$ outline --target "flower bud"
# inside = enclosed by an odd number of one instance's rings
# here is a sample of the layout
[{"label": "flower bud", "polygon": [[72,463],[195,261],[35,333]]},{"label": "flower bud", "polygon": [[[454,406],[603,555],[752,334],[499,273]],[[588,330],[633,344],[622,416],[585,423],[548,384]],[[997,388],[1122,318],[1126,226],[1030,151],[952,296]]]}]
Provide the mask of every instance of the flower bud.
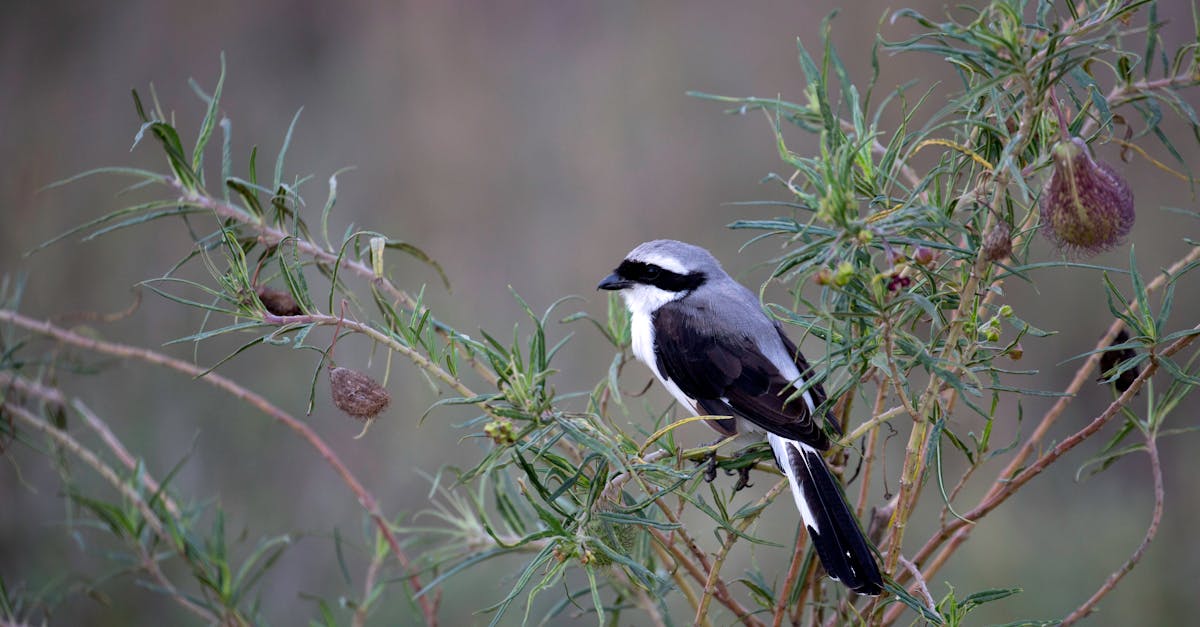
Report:
[{"label": "flower bud", "polygon": [[340,410],[354,418],[362,420],[370,420],[380,414],[390,404],[390,395],[384,387],[369,376],[359,371],[340,367],[332,367],[329,372],[332,400]]},{"label": "flower bud", "polygon": [[914,262],[922,266],[928,266],[934,262],[936,256],[933,250],[924,246],[918,246],[913,250],[912,257]]},{"label": "flower bud", "polygon": [[833,278],[833,283],[839,287],[847,285],[855,274],[855,266],[849,262],[841,262],[834,273]]},{"label": "flower bud", "polygon": [[484,433],[498,445],[510,445],[516,442],[516,434],[511,422],[506,420],[493,420],[485,425],[484,429]]},{"label": "flower bud", "polygon": [[826,286],[833,283],[833,272],[828,268],[822,268],[815,274],[813,279],[816,284],[822,286]]},{"label": "flower bud", "polygon": [[1132,193],[1126,181],[1108,164],[1093,160],[1083,139],[1073,138],[1068,142],[1060,142],[1053,148],[1054,172],[1043,190],[1040,203],[1041,220],[1047,236],[1061,249],[1087,254],[1095,254],[1111,248],[1130,232],[1135,220],[1135,207]]}]

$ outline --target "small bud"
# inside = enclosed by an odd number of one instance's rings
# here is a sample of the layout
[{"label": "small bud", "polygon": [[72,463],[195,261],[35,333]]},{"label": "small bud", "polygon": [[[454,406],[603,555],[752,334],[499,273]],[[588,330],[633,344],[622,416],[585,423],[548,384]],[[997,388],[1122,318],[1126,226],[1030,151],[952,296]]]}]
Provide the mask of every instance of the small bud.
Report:
[{"label": "small bud", "polygon": [[[564,550],[563,545],[559,544],[554,547],[553,552],[553,556],[559,563],[563,562],[570,557],[568,550]],[[573,551],[569,552],[573,554]]]},{"label": "small bud", "polygon": [[390,402],[390,393],[375,380],[362,372],[342,367],[332,367],[329,372],[332,398],[335,405],[346,414],[361,420],[369,420],[374,418],[387,408]]},{"label": "small bud", "polygon": [[897,274],[892,274],[888,279],[887,286],[887,290],[893,292],[905,289],[911,285],[912,281],[910,277]]},{"label": "small bud", "polygon": [[1011,318],[1014,312],[1011,306],[1006,303],[999,308],[998,313],[1000,317],[1005,318]]},{"label": "small bud", "polygon": [[1116,245],[1130,232],[1135,220],[1135,208],[1133,195],[1126,181],[1108,164],[1094,160],[1089,153],[1087,145],[1080,138],[1073,138],[1068,142],[1060,142],[1053,148],[1054,172],[1043,190],[1040,203],[1041,220],[1047,236],[1061,249],[1087,254],[1099,253]]},{"label": "small bud", "polygon": [[841,262],[834,273],[833,278],[833,283],[839,287],[844,286],[849,283],[855,272],[855,269],[853,264],[849,262]]},{"label": "small bud", "polygon": [[928,266],[932,264],[936,256],[933,250],[924,246],[917,246],[912,253],[913,260],[919,265],[924,266]]},{"label": "small bud", "polygon": [[289,292],[279,290],[264,286],[259,286],[256,290],[257,295],[264,308],[270,313],[277,316],[289,316],[302,315],[302,311],[293,297]]},{"label": "small bud", "polygon": [[813,279],[816,284],[822,286],[826,286],[833,283],[833,272],[828,268],[822,268],[814,275]]},{"label": "small bud", "polygon": [[1024,353],[1023,346],[1018,342],[1013,346],[1008,349],[1007,353],[1008,357],[1014,361],[1018,361],[1022,359]]},{"label": "small bud", "polygon": [[863,228],[857,232],[856,237],[857,242],[861,245],[866,245],[872,242],[874,238],[874,234],[868,229]]},{"label": "small bud", "polygon": [[1012,250],[1011,227],[1006,223],[1001,221],[992,226],[984,236],[982,252],[987,261],[994,262],[1010,257]]},{"label": "small bud", "polygon": [[484,429],[484,433],[498,445],[510,445],[516,442],[516,435],[512,423],[506,420],[494,420],[485,425]]}]

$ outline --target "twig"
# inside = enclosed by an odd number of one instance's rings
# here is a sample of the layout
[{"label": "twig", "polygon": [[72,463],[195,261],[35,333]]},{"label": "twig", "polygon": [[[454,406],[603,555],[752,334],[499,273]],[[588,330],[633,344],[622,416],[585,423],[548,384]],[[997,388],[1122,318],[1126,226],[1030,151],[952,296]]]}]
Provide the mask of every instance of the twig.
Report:
[{"label": "twig", "polygon": [[[390,523],[383,515],[376,499],[361,483],[322,438],[306,423],[297,419],[273,404],[264,397],[215,372],[208,372],[202,368],[164,354],[137,347],[92,339],[42,321],[31,319],[11,310],[0,310],[0,322],[5,322],[83,349],[129,359],[138,359],[154,365],[163,366],[208,383],[247,403],[295,432],[311,445],[322,458],[333,468],[355,495],[385,538],[415,592],[422,589],[419,576],[391,529]],[[427,625],[437,625],[436,607],[428,597],[422,596],[417,599]]]},{"label": "twig", "polygon": [[[294,242],[300,252],[319,262],[335,268],[340,266],[369,281],[420,315],[425,313],[412,296],[385,277],[377,276],[371,266],[355,260],[344,258],[309,241],[270,226],[240,208],[186,188],[181,181],[176,178],[169,181],[170,186],[177,190],[189,204],[211,210],[218,218],[234,220],[257,232],[264,245],[268,247],[275,246],[286,239]],[[489,384],[496,385],[496,376],[468,352],[459,352]],[[445,329],[435,328],[436,332],[449,342],[450,338]]]},{"label": "twig", "polygon": [[[1086,426],[1062,441],[1050,451],[1007,481],[999,480],[996,487],[986,495],[977,506],[963,515],[963,519],[955,518],[942,527],[921,549],[913,559],[914,563],[920,563],[931,555],[944,542],[949,541],[924,570],[927,577],[937,572],[950,556],[968,537],[972,526],[966,521],[977,521],[992,511],[1023,486],[1062,456],[1097,432],[1115,417],[1121,414],[1121,409],[1132,400],[1144,384],[1158,369],[1158,358],[1152,358],[1149,364],[1120,396]],[[1169,357],[1184,349],[1200,336],[1190,335],[1180,338],[1156,355],[1163,357]],[[903,610],[894,607],[885,618],[885,624],[894,621]],[[1200,324],[1193,328],[1200,331]]]},{"label": "twig", "polygon": [[[110,467],[93,452],[66,432],[46,423],[26,408],[6,402],[5,407],[10,414],[54,441],[58,445],[69,451],[91,468],[103,479],[115,488],[136,507],[152,533],[171,546],[176,553],[183,554],[186,549],[166,530],[162,521],[139,494]],[[149,572],[172,599],[189,611],[211,624],[218,622],[217,614],[193,602],[184,594],[178,591],[158,566],[156,557],[145,549],[141,543],[131,539],[131,543],[137,546],[143,568]]]},{"label": "twig", "polygon": [[757,519],[759,514],[765,509],[765,505],[769,503],[788,486],[788,481],[784,479],[777,482],[758,502],[758,510],[754,513],[746,516],[739,524],[736,533],[726,531],[726,540],[718,551],[711,567],[708,568],[708,573],[700,606],[698,610],[693,624],[699,624],[700,620],[707,615],[707,608],[717,589],[717,585],[720,580],[719,573],[732,547],[747,528]]},{"label": "twig", "polygon": [[807,552],[805,539],[807,538],[807,527],[803,524],[798,524],[793,553],[783,585],[777,594],[777,599],[771,627],[780,627],[787,610],[788,605],[787,601],[791,591],[800,575],[804,556]]},{"label": "twig", "polygon": [[925,580],[918,568],[913,562],[901,555],[898,559],[899,564],[903,566],[912,576],[918,589],[926,603],[926,607],[935,614],[937,613],[937,605],[928,588]]},{"label": "twig", "polygon": [[1117,584],[1138,564],[1156,535],[1162,518],[1164,503],[1164,492],[1163,475],[1155,437],[1153,431],[1146,431],[1146,451],[1150,459],[1154,488],[1154,507],[1151,521],[1142,541],[1121,567],[1112,573],[1101,587],[1085,602],[1063,619],[1060,625],[1067,627],[1086,617],[1093,612],[1101,599],[1114,589]]}]

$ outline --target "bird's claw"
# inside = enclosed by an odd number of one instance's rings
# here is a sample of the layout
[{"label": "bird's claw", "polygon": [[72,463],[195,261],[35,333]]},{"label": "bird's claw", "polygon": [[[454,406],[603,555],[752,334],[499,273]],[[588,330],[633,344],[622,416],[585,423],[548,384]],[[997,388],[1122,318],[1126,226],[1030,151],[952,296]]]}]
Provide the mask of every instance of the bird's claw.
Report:
[{"label": "bird's claw", "polygon": [[736,492],[746,488],[753,488],[750,484],[750,471],[754,470],[754,466],[742,466],[736,471],[730,470],[726,470],[725,473],[728,474],[738,473],[738,483],[733,483],[733,491]]},{"label": "bird's claw", "polygon": [[717,457],[715,452],[711,452],[706,455],[696,460],[695,462],[698,466],[705,465],[704,478],[707,483],[710,483],[715,480],[717,472]]}]

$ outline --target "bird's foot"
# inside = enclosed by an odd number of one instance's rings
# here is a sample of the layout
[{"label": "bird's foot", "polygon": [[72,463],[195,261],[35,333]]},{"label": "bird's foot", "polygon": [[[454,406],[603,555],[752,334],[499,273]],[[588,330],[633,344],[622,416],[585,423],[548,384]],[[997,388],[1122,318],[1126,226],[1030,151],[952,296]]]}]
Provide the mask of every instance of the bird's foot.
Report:
[{"label": "bird's foot", "polygon": [[738,479],[734,486],[734,493],[746,488],[753,486],[749,483],[750,473],[753,469],[753,465],[747,465],[736,469],[726,469],[726,474],[729,475],[737,474],[739,478]]},{"label": "bird's foot", "polygon": [[710,483],[715,480],[717,473],[717,454],[713,451],[697,461],[697,465],[702,465],[706,466],[704,474],[704,478],[706,482]]}]

